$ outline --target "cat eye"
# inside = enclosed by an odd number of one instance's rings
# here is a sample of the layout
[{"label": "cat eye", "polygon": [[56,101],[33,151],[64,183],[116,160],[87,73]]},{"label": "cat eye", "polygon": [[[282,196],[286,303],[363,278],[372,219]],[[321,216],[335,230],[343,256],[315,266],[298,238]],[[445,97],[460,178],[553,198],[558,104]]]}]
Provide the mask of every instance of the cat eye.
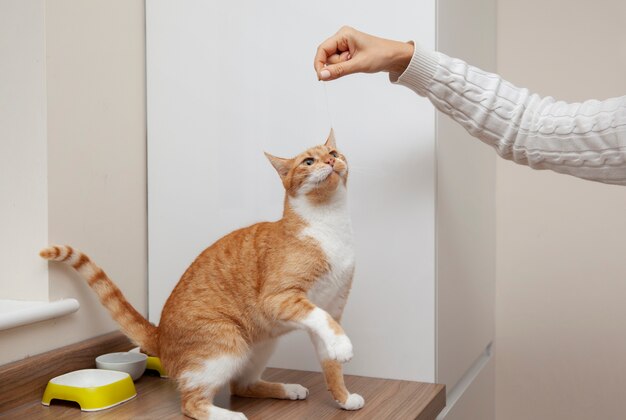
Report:
[{"label": "cat eye", "polygon": [[336,158],[338,157],[338,153],[336,151],[332,151],[331,153],[330,151],[330,155]]},{"label": "cat eye", "polygon": [[302,163],[306,164],[307,166],[311,166],[314,162],[314,158],[309,158],[305,159]]}]

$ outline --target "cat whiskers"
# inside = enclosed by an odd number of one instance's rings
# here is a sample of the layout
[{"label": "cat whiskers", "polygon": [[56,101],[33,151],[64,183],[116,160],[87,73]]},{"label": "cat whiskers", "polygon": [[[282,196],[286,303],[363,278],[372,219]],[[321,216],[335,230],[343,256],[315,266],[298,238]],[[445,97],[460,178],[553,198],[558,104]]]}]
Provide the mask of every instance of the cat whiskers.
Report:
[{"label": "cat whiskers", "polygon": [[346,170],[350,173],[366,173],[371,171],[371,168],[365,167],[361,167],[351,164],[349,168]]}]

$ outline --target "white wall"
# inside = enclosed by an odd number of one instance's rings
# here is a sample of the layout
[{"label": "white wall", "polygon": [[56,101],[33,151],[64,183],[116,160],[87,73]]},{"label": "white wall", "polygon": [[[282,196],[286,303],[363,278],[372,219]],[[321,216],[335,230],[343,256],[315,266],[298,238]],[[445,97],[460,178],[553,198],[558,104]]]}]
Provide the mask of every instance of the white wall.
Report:
[{"label": "white wall", "polygon": [[[625,326],[626,266],[624,258],[626,230],[626,189],[582,180],[553,173],[535,171],[499,159],[497,184],[498,244],[497,290],[496,407],[498,419],[575,420],[624,418],[626,382],[626,341]],[[626,3],[622,0],[579,1],[563,0],[498,0],[498,69],[505,78],[538,93],[569,101],[606,98],[626,94]]]},{"label": "white wall", "polygon": [[25,299],[48,300],[48,279],[47,266],[33,263],[33,257],[47,240],[47,178],[46,88],[45,4],[44,0],[9,0],[0,2],[0,206],[0,299]]},{"label": "white wall", "polygon": [[[480,372],[479,368],[490,355],[485,349],[495,338],[495,210],[495,154],[492,149],[473,138],[458,124],[442,113],[437,113],[437,374],[436,381],[447,385],[449,411],[445,419],[489,420],[495,417],[494,392],[494,360],[487,362]],[[450,56],[459,58],[489,71],[495,70],[496,36],[496,0],[439,0],[437,12],[437,49]],[[477,377],[471,384],[458,383],[463,376],[467,378]]]},{"label": "white wall", "polygon": [[[323,84],[317,81],[311,62],[318,43],[345,23],[390,38],[419,40],[428,47],[434,47],[435,2],[425,0],[408,3],[403,1],[295,2],[182,2],[152,1],[147,4],[148,45],[150,301],[150,319],[157,322],[163,302],[184,270],[200,251],[233,229],[261,220],[275,220],[282,215],[283,191],[279,179],[263,155],[263,149],[278,156],[292,156],[324,140],[330,126]],[[355,345],[355,359],[346,367],[349,373],[434,381],[434,112],[432,106],[406,88],[390,86],[385,74],[355,76],[327,85],[331,115],[340,149],[349,157],[351,172],[349,190],[357,248],[357,274],[344,319],[345,328]],[[301,332],[286,338],[270,365],[318,369],[309,339]]]},{"label": "white wall", "polygon": [[[438,322],[438,380],[451,388],[494,339],[495,318],[495,156],[492,149],[473,138],[458,124],[444,114],[437,113],[437,141],[437,234]],[[495,12],[495,0],[438,0],[438,50],[450,56],[459,58],[488,71],[495,71]]]},{"label": "white wall", "polygon": [[[44,213],[49,227],[37,232],[43,237],[21,256],[32,267],[45,268],[47,263],[38,257],[38,250],[49,242],[73,244],[88,253],[105,269],[140,312],[147,312],[147,254],[145,112],[145,77],[144,10],[143,1],[105,0],[86,2],[79,0],[58,0],[45,3],[45,14],[18,14],[18,8],[7,14],[0,13],[0,31],[5,30],[4,23],[24,28],[45,38],[47,56],[44,76],[47,87],[44,98],[48,119],[42,135],[47,137],[48,211]],[[0,364],[76,342],[117,329],[84,281],[68,267],[51,263],[49,285],[43,298],[75,297],[82,306],[77,313],[53,320],[0,332]],[[26,104],[13,110],[16,122],[32,118],[33,123],[39,123],[41,91],[37,85],[37,102],[32,106]],[[40,44],[30,47],[17,42],[6,47],[11,54],[40,51]],[[39,71],[40,62],[20,62],[22,74]],[[30,95],[33,87],[20,80],[20,85],[11,87]],[[47,178],[45,172],[30,172],[39,180]],[[30,215],[22,213],[18,219],[30,223]],[[5,83],[5,74],[0,71],[0,84]],[[41,290],[29,289],[37,297]],[[4,106],[4,95],[0,94],[0,103]]]}]

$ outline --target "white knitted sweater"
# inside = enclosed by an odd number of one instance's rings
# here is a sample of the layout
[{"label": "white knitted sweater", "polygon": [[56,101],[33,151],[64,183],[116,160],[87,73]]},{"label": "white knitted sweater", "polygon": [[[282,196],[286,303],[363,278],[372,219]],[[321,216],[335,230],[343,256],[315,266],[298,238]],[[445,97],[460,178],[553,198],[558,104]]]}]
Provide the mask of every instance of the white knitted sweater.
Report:
[{"label": "white knitted sweater", "polygon": [[543,98],[524,89],[517,88],[497,75],[486,72],[438,52],[429,51],[416,45],[412,60],[403,74],[390,74],[391,81],[408,87],[431,101],[437,109],[448,115],[460,124],[473,136],[493,147],[501,157],[538,169],[548,169],[582,178],[605,183],[626,185],[626,96],[599,101],[591,100],[581,103],[567,103],[548,97]]}]

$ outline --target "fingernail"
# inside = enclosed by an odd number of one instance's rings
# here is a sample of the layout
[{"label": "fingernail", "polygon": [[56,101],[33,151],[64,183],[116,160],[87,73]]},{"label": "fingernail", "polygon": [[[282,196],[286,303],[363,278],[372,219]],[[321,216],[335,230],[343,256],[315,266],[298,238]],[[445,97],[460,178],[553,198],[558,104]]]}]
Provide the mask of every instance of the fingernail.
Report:
[{"label": "fingernail", "polygon": [[329,70],[325,69],[321,71],[320,74],[321,79],[324,80],[329,78],[331,74]]}]

